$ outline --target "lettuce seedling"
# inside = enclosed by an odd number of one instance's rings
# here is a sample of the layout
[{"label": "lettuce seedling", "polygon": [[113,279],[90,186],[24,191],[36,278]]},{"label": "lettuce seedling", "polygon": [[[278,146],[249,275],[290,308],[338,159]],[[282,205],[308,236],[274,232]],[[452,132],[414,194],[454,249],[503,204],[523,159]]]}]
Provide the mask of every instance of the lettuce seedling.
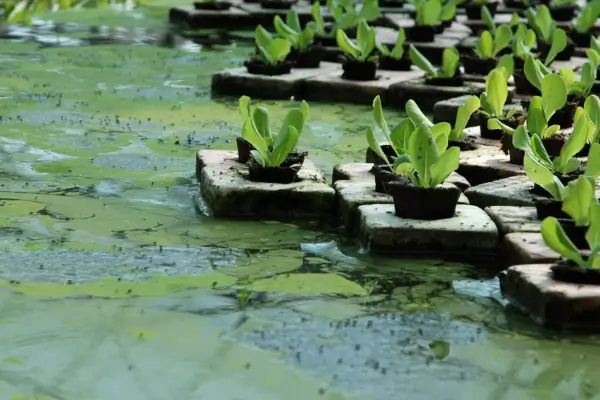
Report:
[{"label": "lettuce seedling", "polygon": [[590,42],[590,48],[600,54],[600,39],[596,37],[592,36],[591,35]]},{"label": "lettuce seedling", "polygon": [[456,48],[446,48],[443,53],[442,65],[440,69],[435,68],[431,62],[420,52],[412,45],[410,45],[409,52],[409,56],[413,64],[425,72],[427,77],[432,78],[453,78],[460,64],[460,55]]},{"label": "lettuce seedling", "polygon": [[509,46],[512,39],[512,29],[506,25],[501,25],[496,31],[494,36],[488,31],[484,29],[477,42],[474,50],[480,59],[489,59],[494,58],[504,49]]},{"label": "lettuce seedling", "polygon": [[554,40],[554,33],[557,29],[557,25],[551,15],[549,8],[545,5],[541,5],[537,10],[537,11],[532,8],[528,8],[526,11],[526,17],[531,28],[535,30],[538,38],[547,44],[551,44]]},{"label": "lettuce seedling", "polygon": [[584,109],[594,127],[594,131],[593,135],[589,139],[590,143],[600,143],[600,99],[597,95],[592,95],[587,97],[584,104]]},{"label": "lettuce seedling", "polygon": [[343,30],[338,29],[336,36],[336,40],[339,48],[344,52],[346,56],[354,60],[362,62],[374,61],[378,57],[371,54],[375,48],[376,41],[375,30],[369,26],[365,20],[361,19],[358,24],[357,35],[357,42],[355,43],[347,37]]},{"label": "lettuce seedling", "polygon": [[480,101],[482,109],[482,113],[488,117],[501,118],[511,118],[516,111],[515,107],[505,111],[504,107],[508,98],[508,78],[511,74],[507,72],[505,66],[499,66],[490,72],[486,78],[486,90],[480,96]]},{"label": "lettuce seedling", "polygon": [[[423,26],[435,26],[440,25],[442,20],[449,20],[453,15],[451,8],[445,11],[441,0],[415,0],[414,3],[416,11],[416,17],[415,19],[416,25]],[[442,15],[443,11],[447,15]],[[454,13],[456,11],[454,6]],[[451,16],[447,14],[452,14]]]},{"label": "lettuce seedling", "polygon": [[588,33],[595,24],[597,20],[600,16],[600,1],[589,1],[584,7],[581,11],[579,17],[575,21],[574,25],[575,31],[581,34]]},{"label": "lettuce seedling", "polygon": [[319,2],[315,1],[312,7],[312,12],[313,20],[306,26],[314,31],[318,36],[325,38],[334,38],[338,29],[348,29],[356,26],[361,19],[368,21],[372,21],[378,18],[380,13],[378,0],[366,0],[361,4],[359,12],[355,7],[355,3],[348,1],[332,0],[328,0],[327,7],[334,20],[331,31],[326,31],[325,25],[325,21],[321,13],[321,8]]},{"label": "lettuce seedling", "polygon": [[525,60],[524,69],[524,73],[527,80],[535,87],[539,90],[541,90],[541,85],[544,78],[551,73],[550,69],[546,66],[549,64],[544,64],[539,60],[534,58],[533,54],[529,54]]},{"label": "lettuce seedling", "polygon": [[530,53],[531,55],[531,51],[536,44],[536,40],[537,38],[534,30],[528,28],[523,24],[519,24],[515,33],[513,36],[512,49],[514,54],[521,59],[525,60]]},{"label": "lettuce seedling", "polygon": [[600,63],[600,55],[595,50],[590,49],[586,50],[589,57],[589,61],[585,62],[581,68],[580,77],[577,81],[577,74],[572,70],[568,68],[560,68],[559,73],[565,82],[569,95],[573,96],[580,99],[584,99],[588,97],[595,83],[597,75],[597,70]]},{"label": "lettuce seedling", "polygon": [[285,60],[291,49],[291,44],[287,39],[279,38],[275,38],[260,25],[258,25],[255,31],[255,41],[258,51],[259,60],[267,65],[274,66],[279,64]]},{"label": "lettuce seedling", "polygon": [[404,54],[405,33],[403,28],[400,28],[398,34],[396,42],[394,46],[391,50],[385,45],[381,43],[376,38],[376,45],[378,49],[383,56],[389,57],[396,60],[400,60]]},{"label": "lettuce seedling", "polygon": [[277,33],[282,37],[286,39],[290,42],[294,49],[298,50],[298,51],[306,49],[311,43],[314,37],[314,31],[308,27],[302,31],[298,15],[295,10],[291,10],[287,13],[285,23],[278,14],[274,18],[274,26]]},{"label": "lettuce seedling", "polygon": [[268,111],[261,107],[256,107],[251,115],[250,100],[247,96],[243,96],[240,100],[240,112],[244,121],[242,131],[242,137],[250,143],[254,148],[251,153],[255,161],[264,167],[276,167],[281,165],[295,148],[305,123],[308,118],[309,112],[309,105],[303,100],[299,109],[293,109],[289,111],[285,117],[278,135],[274,135],[270,132]]}]

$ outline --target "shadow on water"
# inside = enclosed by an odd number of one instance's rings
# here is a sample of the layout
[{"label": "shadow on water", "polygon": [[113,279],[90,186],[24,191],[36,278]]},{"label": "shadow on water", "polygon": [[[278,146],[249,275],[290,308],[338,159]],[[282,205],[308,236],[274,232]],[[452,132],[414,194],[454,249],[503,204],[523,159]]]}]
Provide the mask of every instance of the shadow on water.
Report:
[{"label": "shadow on water", "polygon": [[[358,244],[319,224],[215,220],[196,211],[193,200],[198,188],[193,175],[195,151],[200,148],[233,149],[240,125],[235,98],[210,99],[210,76],[214,71],[239,65],[250,51],[247,34],[214,31],[184,32],[165,27],[166,8],[119,13],[108,11],[65,12],[40,16],[31,27],[4,26],[0,31],[0,305],[0,397],[14,399],[195,399],[441,399],[585,399],[597,394],[597,339],[542,331],[524,315],[506,305],[500,295],[494,264],[471,265],[443,260],[392,259],[361,254]],[[303,134],[302,145],[328,176],[336,163],[363,161],[365,127],[372,122],[369,108],[361,106],[312,103],[310,125]],[[278,122],[294,101],[262,101]]]}]

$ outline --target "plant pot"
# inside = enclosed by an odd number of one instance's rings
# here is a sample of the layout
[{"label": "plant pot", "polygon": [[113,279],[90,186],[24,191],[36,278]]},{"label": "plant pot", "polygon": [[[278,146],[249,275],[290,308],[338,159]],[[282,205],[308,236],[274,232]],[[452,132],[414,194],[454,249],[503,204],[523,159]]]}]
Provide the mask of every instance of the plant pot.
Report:
[{"label": "plant pot", "polygon": [[515,55],[513,55],[514,67],[514,71],[519,71],[523,72],[524,68],[525,60],[524,60],[520,58]]},{"label": "plant pot", "polygon": [[501,144],[501,149],[505,154],[509,155],[509,163],[517,165],[523,165],[525,152],[521,150],[514,147],[512,140],[512,135],[503,133],[500,140]]},{"label": "plant pot", "polygon": [[370,81],[378,79],[376,76],[377,66],[376,62],[372,61],[361,62],[359,61],[345,61],[342,65],[343,72],[342,77],[343,79],[357,81]]},{"label": "plant pot", "polygon": [[[366,154],[366,163],[372,163],[376,165],[387,165],[387,163],[382,159],[370,148],[368,148]],[[380,144],[381,149],[386,156],[390,159],[390,157],[396,157],[397,155],[394,149],[390,144]]]},{"label": "plant pot", "polygon": [[[569,182],[576,180],[580,175],[581,175],[579,171],[576,171],[566,175],[558,174],[554,174],[565,187]],[[540,196],[547,197],[551,197],[551,194],[547,192],[544,188],[536,184],[534,184],[533,188],[529,191],[533,194]]]},{"label": "plant pot", "polygon": [[591,32],[580,33],[575,30],[573,30],[569,32],[569,34],[571,39],[574,43],[576,47],[583,48],[589,48],[591,44]]},{"label": "plant pot", "polygon": [[294,68],[319,68],[322,57],[323,48],[319,46],[312,45],[305,49],[299,51],[293,48],[287,57],[286,60],[292,63]]},{"label": "plant pot", "polygon": [[224,1],[206,2],[197,1],[193,3],[196,10],[204,10],[223,11],[228,10],[231,8],[232,4],[228,2]]},{"label": "plant pot", "polygon": [[236,142],[238,154],[238,161],[241,163],[246,163],[250,160],[251,155],[250,151],[256,149],[248,141],[241,137],[236,137]]},{"label": "plant pot", "polygon": [[552,278],[557,281],[582,285],[600,285],[600,270],[584,268],[580,267],[571,261],[569,260],[562,260],[551,266]]},{"label": "plant pot", "polygon": [[328,47],[336,47],[337,49],[337,42],[335,36],[333,37],[327,37],[315,36],[314,39],[314,43],[321,46]]},{"label": "plant pot", "polygon": [[477,147],[475,143],[475,139],[471,138],[466,138],[461,140],[455,141],[449,141],[448,143],[448,147],[458,147],[462,153],[463,150],[464,151],[468,151],[477,149]]},{"label": "plant pot", "polygon": [[450,78],[431,78],[425,77],[425,85],[439,86],[454,87],[459,87],[464,85],[464,81],[463,76],[457,73],[454,77]]},{"label": "plant pot", "polygon": [[385,165],[375,165],[371,168],[370,173],[374,175],[375,185],[375,191],[381,193],[390,194],[390,190],[389,183],[401,179],[399,175],[394,174],[391,170],[389,166]]},{"label": "plant pot", "polygon": [[382,8],[392,8],[401,7],[405,4],[405,0],[379,0],[379,6]]},{"label": "plant pot", "polygon": [[504,3],[505,7],[509,8],[520,9],[524,10],[528,8],[528,6],[523,1],[519,0],[506,0],[502,3]]},{"label": "plant pot", "polygon": [[[498,140],[502,139],[503,131],[499,129],[492,130],[488,129],[487,124],[489,117],[482,115],[480,119],[480,134],[481,138],[485,139],[489,139]],[[499,118],[498,120],[502,123],[514,129],[516,129],[520,125],[524,125],[525,121],[525,118],[523,114],[515,114],[510,118]]]},{"label": "plant pot", "polygon": [[541,95],[540,91],[529,82],[526,78],[523,70],[516,70],[516,68],[513,72],[513,76],[516,94],[521,94],[528,95],[532,96]]},{"label": "plant pot", "polygon": [[[575,45],[573,41],[568,37],[568,42],[566,48],[557,55],[555,59],[557,61],[569,61],[573,55],[575,49]],[[538,40],[537,44],[537,48],[539,52],[539,58],[543,60],[549,52],[551,45],[539,40]]]},{"label": "plant pot", "polygon": [[436,28],[433,26],[425,26],[415,25],[411,27],[405,28],[406,41],[410,42],[425,43],[433,42],[435,38]]},{"label": "plant pot", "polygon": [[271,183],[277,183],[286,184],[296,182],[299,170],[301,169],[301,165],[284,166],[276,167],[264,167],[256,163],[252,163],[249,167],[249,174],[248,179],[252,181]]},{"label": "plant pot", "polygon": [[407,71],[411,70],[411,64],[412,66],[411,60],[403,55],[403,57],[399,59],[395,59],[387,56],[380,56],[378,62],[378,67],[380,70],[401,71]]},{"label": "plant pot", "polygon": [[484,5],[487,7],[492,17],[494,17],[498,6],[498,2],[491,2],[482,5],[478,4],[468,4],[464,6],[468,21],[469,20],[481,20],[481,10]]},{"label": "plant pot", "polygon": [[261,8],[266,9],[288,10],[299,1],[297,0],[261,0],[260,3]]},{"label": "plant pot", "polygon": [[548,126],[555,125],[559,125],[561,129],[569,128],[573,126],[575,113],[579,105],[578,101],[571,101],[566,103],[564,107],[556,111],[552,116],[548,122]]},{"label": "plant pot", "polygon": [[248,73],[258,75],[262,75],[273,76],[289,74],[291,71],[292,63],[285,61],[282,63],[274,66],[265,64],[262,61],[255,59],[244,61],[244,65],[246,68]]},{"label": "plant pot", "polygon": [[393,181],[388,183],[394,202],[395,213],[398,217],[421,220],[433,220],[451,218],[455,215],[456,208],[461,191],[457,186],[448,183],[440,185],[434,188],[423,188],[412,184],[406,177],[402,179]]},{"label": "plant pot", "polygon": [[535,204],[537,216],[537,220],[543,220],[548,217],[552,217],[556,218],[560,220],[569,220],[570,216],[562,211],[562,202],[555,200],[552,197],[547,199],[541,199],[537,200]]},{"label": "plant pot", "polygon": [[576,12],[578,8],[576,4],[567,4],[558,6],[548,7],[553,20],[560,22],[567,22],[573,20],[575,17]]},{"label": "plant pot", "polygon": [[497,66],[498,60],[494,58],[490,59],[480,59],[477,55],[471,54],[466,54],[461,57],[464,70],[466,74],[481,75],[487,75]]},{"label": "plant pot", "polygon": [[542,142],[547,152],[550,157],[558,157],[567,139],[562,135],[556,135],[550,138],[542,139]]}]

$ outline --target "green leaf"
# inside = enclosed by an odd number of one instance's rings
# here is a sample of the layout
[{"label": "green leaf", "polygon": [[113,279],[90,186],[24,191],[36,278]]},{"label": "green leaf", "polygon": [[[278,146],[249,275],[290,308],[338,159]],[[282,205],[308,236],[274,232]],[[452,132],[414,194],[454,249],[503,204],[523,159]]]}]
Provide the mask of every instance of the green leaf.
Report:
[{"label": "green leaf", "polygon": [[531,138],[523,125],[517,127],[513,134],[512,141],[514,147],[521,150],[526,151],[524,152],[532,151],[531,144]]},{"label": "green leaf", "polygon": [[246,96],[241,96],[239,100],[239,112],[241,116],[243,121],[244,121],[250,117],[251,113],[250,103],[251,101],[250,97]]},{"label": "green leaf", "polygon": [[405,105],[405,111],[408,116],[414,123],[417,127],[421,124],[425,124],[430,127],[434,125],[420,109],[413,99],[407,101]]},{"label": "green leaf", "polygon": [[493,57],[494,43],[493,37],[488,30],[483,31],[478,40],[475,47],[475,53],[482,59],[489,59]]},{"label": "green leaf", "polygon": [[450,174],[458,169],[460,160],[460,149],[457,147],[451,147],[441,154],[439,158],[437,163],[432,166],[431,171],[431,181],[430,186],[433,187],[443,183]]},{"label": "green leaf", "polygon": [[503,117],[503,109],[508,97],[508,90],[507,81],[502,69],[495,68],[497,69],[492,70],[486,79],[486,99],[493,111],[493,116],[499,117]]},{"label": "green leaf", "polygon": [[261,135],[257,132],[251,119],[247,118],[244,122],[242,130],[242,137],[250,143],[260,154],[264,156],[268,153],[268,147],[265,141]]},{"label": "green leaf", "polygon": [[458,140],[463,134],[463,132],[466,127],[471,116],[480,106],[480,101],[478,97],[473,95],[463,104],[458,108],[457,114],[454,127],[452,131],[450,140]]},{"label": "green leaf", "polygon": [[262,27],[262,25],[258,25],[255,30],[255,41],[258,46],[267,49],[273,40],[273,38],[271,34]]},{"label": "green leaf", "polygon": [[445,77],[449,77],[450,78],[455,76],[456,71],[460,65],[460,54],[456,48],[452,47],[453,48],[446,48],[443,53],[442,66],[442,71]]},{"label": "green leaf", "polygon": [[360,11],[357,18],[359,19],[363,19],[366,21],[372,21],[376,19],[380,16],[379,1],[377,0],[364,0]]},{"label": "green leaf", "polygon": [[496,31],[495,36],[494,34],[493,55],[494,57],[498,55],[500,51],[501,51],[505,48],[511,43],[512,39],[512,32],[511,28],[507,25],[501,25]]},{"label": "green leaf", "polygon": [[524,72],[527,79],[534,87],[541,91],[542,83],[544,76],[540,68],[539,62],[530,54],[529,54],[526,59],[524,66]]},{"label": "green leaf", "polygon": [[398,60],[401,59],[404,53],[405,33],[404,29],[400,27],[398,34],[396,43],[392,50],[390,54],[391,57]]},{"label": "green leaf", "polygon": [[409,153],[412,165],[418,175],[422,187],[430,187],[431,177],[431,167],[437,163],[439,158],[439,153],[437,144],[435,143],[429,127],[425,124],[421,124],[410,137],[409,144]]},{"label": "green leaf", "polygon": [[279,166],[285,161],[289,154],[293,151],[297,144],[299,136],[298,130],[294,126],[290,125],[285,129],[284,129],[283,133],[278,135],[274,142],[272,154],[272,166]]},{"label": "green leaf", "polygon": [[383,111],[380,97],[378,94],[373,101],[373,117],[376,123],[383,132],[388,140],[389,142],[389,129],[383,113]]},{"label": "green leaf", "polygon": [[342,29],[338,29],[336,35],[336,41],[339,48],[346,54],[350,56],[355,60],[359,60],[361,53],[361,49],[349,39]]},{"label": "green leaf", "polygon": [[497,65],[497,68],[502,68],[503,72],[504,72],[505,80],[508,81],[508,80],[513,73],[514,69],[514,59],[512,55],[510,54],[506,54],[501,57]]},{"label": "green leaf", "polygon": [[528,178],[533,182],[543,188],[552,195],[554,199],[561,201],[564,189],[562,184],[558,178],[547,168],[532,156],[530,152],[526,152],[524,159],[524,169]]},{"label": "green leaf", "polygon": [[375,34],[374,29],[370,27],[364,19],[361,19],[358,24],[357,35],[357,44],[361,52],[361,58],[362,60],[366,59],[375,48]]},{"label": "green leaf", "polygon": [[589,215],[590,225],[586,233],[585,237],[590,249],[597,249],[600,245],[600,204],[595,200],[590,206],[590,211]]},{"label": "green leaf", "polygon": [[553,36],[551,42],[551,47],[545,59],[544,63],[547,67],[554,60],[557,55],[565,49],[568,43],[568,39],[567,35],[565,31],[559,28],[554,31]]},{"label": "green leaf", "polygon": [[580,176],[578,179],[569,183],[566,189],[565,196],[563,203],[562,210],[570,216],[574,221],[576,226],[585,226],[589,224],[589,217],[590,207],[595,198],[595,189],[593,184],[584,176]]},{"label": "green leaf", "polygon": [[324,35],[325,33],[325,23],[321,14],[319,1],[315,1],[312,6],[311,11],[311,13],[313,17],[313,26],[315,27],[315,31],[319,33],[320,35]]},{"label": "green leaf", "polygon": [[305,120],[306,120],[305,115],[303,111],[299,109],[290,109],[284,119],[278,136],[282,134],[286,130],[288,126],[292,126],[296,129],[298,136],[302,132]]},{"label": "green leaf", "polygon": [[286,15],[286,23],[293,31],[297,33],[302,31],[302,30],[298,14],[295,10],[289,10],[287,14]]},{"label": "green leaf", "polygon": [[550,74],[545,76],[542,82],[542,88],[541,92],[542,96],[542,108],[547,122],[554,114],[558,110],[565,106],[567,99],[567,91],[564,80],[558,74]]},{"label": "green leaf", "polygon": [[574,71],[568,68],[560,68],[559,73],[560,76],[563,80],[567,89],[568,90],[573,84],[577,79],[577,77]]},{"label": "green leaf", "polygon": [[581,151],[587,141],[589,131],[592,125],[585,113],[582,113],[575,122],[574,128],[563,147],[558,158],[554,160],[555,169],[562,174],[566,174],[570,172],[566,169],[568,161],[574,156]]},{"label": "green leaf", "polygon": [[288,40],[294,45],[297,39],[298,33],[291,28],[283,21],[279,15],[276,15],[273,22],[276,32],[282,37]]},{"label": "green leaf", "polygon": [[423,7],[423,17],[422,21],[423,21],[422,25],[431,26],[439,25],[441,16],[442,8],[441,0],[424,0],[426,1]]},{"label": "green leaf", "polygon": [[552,18],[549,8],[545,5],[541,5],[537,10],[534,20],[533,26],[537,28],[542,38],[546,43],[550,43],[552,40],[552,34],[555,29],[556,24]]},{"label": "green leaf", "polygon": [[588,153],[588,158],[584,175],[591,178],[596,179],[600,176],[600,143],[593,143],[590,148],[589,155]]},{"label": "green leaf", "polygon": [[381,148],[378,141],[375,137],[375,135],[372,126],[368,126],[366,132],[366,136],[368,145],[371,150],[387,164],[390,165],[390,162],[385,154]]},{"label": "green leaf", "polygon": [[487,6],[483,6],[482,8],[481,6],[481,19],[484,23],[484,24],[487,28],[487,29],[493,33],[495,33],[496,29],[496,26],[493,18]]},{"label": "green leaf", "polygon": [[296,40],[295,47],[297,50],[301,50],[306,49],[310,45],[313,40],[314,36],[314,31],[311,29],[307,28],[298,35]]},{"label": "green leaf", "polygon": [[541,136],[543,133],[547,126],[547,121],[544,114],[542,103],[542,99],[538,96],[534,96],[531,100],[527,114],[527,127],[530,132],[539,134]]},{"label": "green leaf", "polygon": [[278,64],[284,60],[290,52],[291,48],[291,44],[288,40],[281,38],[276,38],[269,44],[268,51],[274,64]]},{"label": "green leaf", "polygon": [[428,76],[435,77],[437,76],[437,70],[425,56],[421,53],[411,44],[409,48],[409,56],[413,64],[426,73]]},{"label": "green leaf", "polygon": [[531,149],[537,160],[543,164],[548,169],[552,170],[553,166],[553,163],[548,153],[547,152],[540,136],[535,133],[531,138]]},{"label": "green leaf", "polygon": [[[303,100],[300,105],[300,111],[302,112],[304,119],[303,123],[305,123],[309,118],[309,106],[307,102]],[[298,127],[296,127],[298,130],[300,134],[302,129],[303,128],[298,129]]]},{"label": "green leaf", "polygon": [[502,123],[496,118],[491,118],[487,120],[487,128],[490,130],[501,130],[506,133],[509,134],[514,134],[515,130],[511,127]]},{"label": "green leaf", "polygon": [[591,122],[595,127],[595,129],[597,132],[600,128],[600,99],[597,95],[592,95],[587,97],[585,101],[584,106],[585,111],[589,118]]},{"label": "green leaf", "polygon": [[411,134],[415,131],[416,127],[414,123],[410,118],[406,118],[399,124],[393,129],[390,135],[390,141],[397,154],[406,153],[408,150],[409,141]]},{"label": "green leaf", "polygon": [[446,358],[449,354],[450,352],[450,343],[449,343],[445,341],[434,341],[429,344],[429,347],[432,352],[437,360],[442,360]]},{"label": "green leaf", "polygon": [[254,126],[258,134],[264,138],[270,137],[269,124],[269,116],[268,112],[265,108],[261,107],[256,107],[254,111],[252,119],[253,119]]},{"label": "green leaf", "polygon": [[[252,156],[253,159],[259,164],[264,167],[268,166],[267,163],[268,158],[268,154],[266,153],[265,152],[265,157],[257,150],[251,150],[250,152]],[[267,157],[266,159],[264,158]]]}]

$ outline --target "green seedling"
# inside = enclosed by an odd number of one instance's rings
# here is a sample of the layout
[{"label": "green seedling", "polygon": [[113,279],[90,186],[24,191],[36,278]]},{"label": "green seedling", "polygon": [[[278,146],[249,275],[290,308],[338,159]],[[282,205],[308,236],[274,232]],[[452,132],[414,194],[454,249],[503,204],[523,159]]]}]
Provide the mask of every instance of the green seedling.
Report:
[{"label": "green seedling", "polygon": [[396,42],[394,46],[391,50],[385,45],[381,43],[376,38],[376,45],[378,49],[383,56],[389,57],[396,60],[400,60],[404,54],[405,33],[403,28],[400,28],[398,34]]},{"label": "green seedling", "polygon": [[440,0],[415,0],[414,3],[416,11],[416,17],[415,21],[418,26],[435,26],[440,25],[442,21],[448,21],[452,19],[456,12],[456,5],[460,2],[453,0],[444,3]]},{"label": "green seedling", "polygon": [[455,76],[460,64],[460,56],[456,48],[446,48],[443,53],[442,65],[440,69],[435,68],[431,62],[412,45],[410,45],[409,52],[409,56],[413,64],[425,72],[426,76],[430,78],[452,78]]},{"label": "green seedling", "polygon": [[475,53],[482,59],[489,59],[494,58],[511,43],[512,37],[512,31],[510,27],[506,25],[501,25],[496,31],[494,36],[487,30],[483,31],[478,40],[475,47]]},{"label": "green seedling", "polygon": [[292,47],[298,51],[306,49],[311,44],[314,37],[314,31],[308,27],[302,31],[298,15],[295,10],[291,10],[287,13],[285,23],[278,14],[274,18],[274,26],[277,33],[282,37],[286,39],[291,43]]},{"label": "green seedling", "polygon": [[557,29],[556,22],[552,18],[549,8],[545,5],[541,5],[537,10],[537,11],[532,8],[528,8],[526,11],[526,17],[531,28],[535,30],[537,37],[544,42],[548,44],[552,43],[554,39],[554,33]]},{"label": "green seedling", "polygon": [[598,67],[600,64],[600,55],[595,50],[590,49],[586,50],[589,60],[582,65],[578,81],[576,73],[572,69],[566,68],[560,68],[559,73],[565,82],[569,95],[579,99],[586,99],[590,93],[596,80]]},{"label": "green seedling", "polygon": [[274,135],[270,130],[269,117],[268,111],[262,107],[256,107],[252,112],[250,104],[250,98],[243,95],[239,102],[239,110],[243,120],[242,137],[250,143],[254,148],[251,153],[255,161],[264,167],[276,167],[281,165],[295,148],[302,130],[309,115],[309,105],[304,101],[301,103],[300,108],[290,110],[285,117],[278,135]]},{"label": "green seedling", "polygon": [[259,60],[263,62],[264,64],[274,66],[283,62],[291,50],[291,45],[288,40],[281,38],[275,38],[260,25],[258,25],[255,31],[255,41],[258,51]]},{"label": "green seedling", "polygon": [[338,29],[347,29],[355,27],[361,19],[368,21],[372,21],[376,19],[380,16],[379,4],[378,0],[365,0],[360,7],[359,12],[355,7],[355,3],[348,1],[336,1],[328,0],[327,7],[333,19],[333,25],[331,30],[327,31],[325,27],[325,21],[321,13],[321,8],[319,2],[313,3],[312,10],[313,21],[309,22],[307,27],[315,32],[319,36],[325,38],[334,38]]},{"label": "green seedling", "polygon": [[360,20],[358,25],[357,34],[357,39],[356,43],[349,39],[345,33],[340,29],[337,30],[336,38],[338,46],[344,53],[348,57],[354,60],[364,62],[373,61],[378,58],[372,54],[376,44],[375,30],[367,24],[366,20]]},{"label": "green seedling", "polygon": [[587,34],[595,24],[597,20],[600,16],[600,1],[591,1],[586,4],[581,11],[579,17],[575,20],[574,25],[575,31],[581,34]]},{"label": "green seedling", "polygon": [[590,48],[600,54],[600,39],[596,37],[592,36],[591,35],[590,42]]},{"label": "green seedling", "polygon": [[536,40],[537,38],[534,30],[528,28],[523,24],[519,24],[515,33],[513,36],[512,47],[513,53],[518,57],[524,60],[531,54],[531,51],[536,44]]},{"label": "green seedling", "polygon": [[586,98],[584,105],[584,110],[594,127],[593,135],[587,140],[591,143],[600,143],[600,98],[595,95],[591,95]]},{"label": "green seedling", "polygon": [[511,118],[517,110],[515,108],[511,108],[505,111],[504,107],[508,98],[508,85],[507,80],[510,75],[503,66],[499,66],[490,72],[486,78],[486,90],[480,96],[480,101],[482,109],[482,113],[488,117],[492,118]]},{"label": "green seedling", "polygon": [[[549,75],[551,72],[548,65],[553,59],[546,58],[546,64],[537,59],[530,53],[526,58],[524,66],[524,73],[527,80],[535,87],[539,90],[541,90],[541,85],[543,80],[545,76]],[[549,56],[553,55],[549,53]]]}]

